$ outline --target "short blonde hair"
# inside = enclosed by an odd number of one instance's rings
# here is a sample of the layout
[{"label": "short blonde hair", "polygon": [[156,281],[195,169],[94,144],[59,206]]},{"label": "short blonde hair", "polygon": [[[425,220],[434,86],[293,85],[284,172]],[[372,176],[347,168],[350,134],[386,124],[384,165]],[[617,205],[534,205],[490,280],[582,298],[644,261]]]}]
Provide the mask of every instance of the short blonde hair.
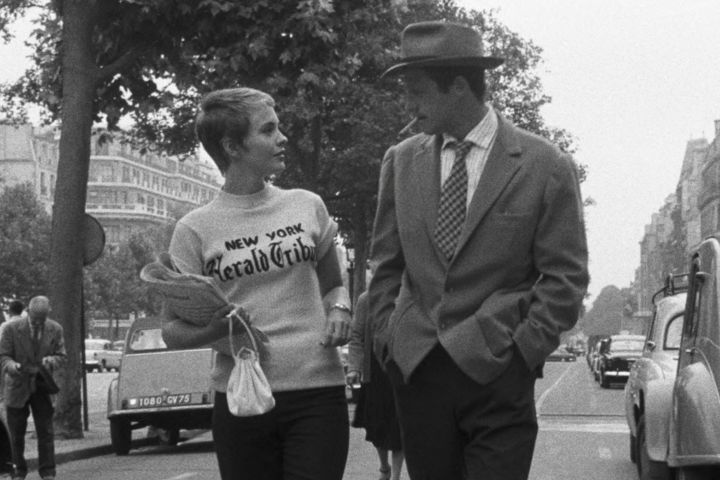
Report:
[{"label": "short blonde hair", "polygon": [[244,87],[212,91],[204,96],[200,104],[200,111],[197,116],[195,128],[198,139],[223,174],[228,170],[230,161],[222,144],[223,138],[229,138],[239,142],[243,142],[248,133],[250,125],[250,116],[254,109],[260,105],[275,106],[275,102],[269,94],[256,89]]}]

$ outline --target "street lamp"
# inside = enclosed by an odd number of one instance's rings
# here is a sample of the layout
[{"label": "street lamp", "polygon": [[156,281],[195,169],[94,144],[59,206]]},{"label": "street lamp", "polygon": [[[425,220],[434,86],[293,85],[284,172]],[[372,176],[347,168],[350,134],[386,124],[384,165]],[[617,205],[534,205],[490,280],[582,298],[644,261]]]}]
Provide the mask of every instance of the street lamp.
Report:
[{"label": "street lamp", "polygon": [[354,305],[354,272],[355,252],[354,248],[350,247],[346,247],[345,251],[346,255],[347,265],[348,279],[349,293],[351,304],[351,310]]}]

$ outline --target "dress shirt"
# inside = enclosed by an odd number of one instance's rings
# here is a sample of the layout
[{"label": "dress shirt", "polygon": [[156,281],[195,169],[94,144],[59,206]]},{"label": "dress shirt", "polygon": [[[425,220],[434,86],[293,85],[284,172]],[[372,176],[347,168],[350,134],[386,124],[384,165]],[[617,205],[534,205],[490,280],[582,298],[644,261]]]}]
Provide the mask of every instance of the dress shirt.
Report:
[{"label": "dress shirt", "polygon": [[[468,184],[466,205],[469,205],[476,190],[490,150],[496,135],[498,124],[497,115],[490,105],[486,104],[488,111],[484,118],[469,132],[463,140],[472,142],[473,146],[466,155],[465,160],[468,177]],[[447,134],[443,134],[443,144],[441,154],[441,187],[445,182],[450,174],[455,157],[454,145],[449,145],[459,140]]]}]

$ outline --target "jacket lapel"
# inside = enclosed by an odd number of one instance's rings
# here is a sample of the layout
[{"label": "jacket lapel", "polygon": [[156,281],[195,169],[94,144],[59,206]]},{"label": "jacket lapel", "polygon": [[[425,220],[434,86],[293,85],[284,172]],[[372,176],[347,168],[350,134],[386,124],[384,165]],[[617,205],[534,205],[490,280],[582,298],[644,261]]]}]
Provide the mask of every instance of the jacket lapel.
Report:
[{"label": "jacket lapel", "polygon": [[[417,150],[413,164],[416,175],[414,175],[416,182],[418,199],[417,206],[424,205],[424,209],[423,216],[425,225],[431,238],[434,238],[434,231],[436,222],[440,196],[440,150],[439,137],[432,135],[425,138],[420,148]],[[437,251],[440,252],[438,248],[436,244]]]},{"label": "jacket lapel", "polygon": [[19,343],[26,358],[35,358],[35,354],[32,342],[30,327],[27,319],[19,326]]},{"label": "jacket lapel", "polygon": [[498,128],[496,138],[489,155],[467,212],[466,221],[458,241],[457,251],[463,247],[470,235],[475,229],[521,165],[521,148],[514,131],[515,127],[498,114]]}]

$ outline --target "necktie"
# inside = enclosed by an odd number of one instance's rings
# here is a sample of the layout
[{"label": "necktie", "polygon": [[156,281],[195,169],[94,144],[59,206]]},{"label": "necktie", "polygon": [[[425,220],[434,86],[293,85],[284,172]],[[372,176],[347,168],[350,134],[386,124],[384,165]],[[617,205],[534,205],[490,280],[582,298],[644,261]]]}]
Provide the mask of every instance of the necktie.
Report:
[{"label": "necktie", "polygon": [[449,176],[443,185],[441,195],[437,221],[435,231],[435,239],[438,245],[449,260],[455,253],[456,244],[464,223],[466,214],[467,191],[468,177],[464,159],[473,144],[467,140],[455,144],[455,159]]}]

